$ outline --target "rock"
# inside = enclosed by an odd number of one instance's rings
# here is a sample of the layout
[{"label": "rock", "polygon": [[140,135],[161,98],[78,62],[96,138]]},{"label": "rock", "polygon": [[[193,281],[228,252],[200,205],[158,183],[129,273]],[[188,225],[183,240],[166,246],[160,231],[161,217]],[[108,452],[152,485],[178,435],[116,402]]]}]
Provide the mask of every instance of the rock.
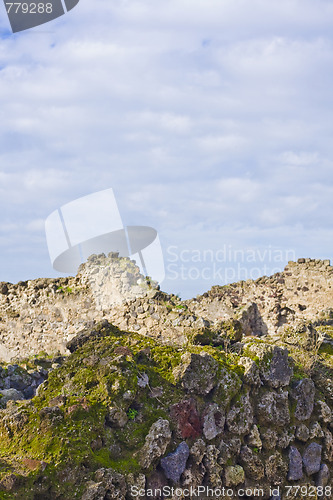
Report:
[{"label": "rock", "polygon": [[244,382],[249,385],[252,386],[260,387],[262,383],[260,376],[259,368],[255,362],[251,359],[247,357],[241,357],[240,360],[240,364],[245,368],[244,375]]},{"label": "rock", "polygon": [[327,429],[324,432],[324,453],[323,455],[325,460],[332,462],[333,460],[333,437],[331,432]]},{"label": "rock", "polygon": [[12,400],[13,401],[23,400],[24,398],[23,394],[19,391],[13,388],[11,389],[4,389],[0,391],[1,396],[0,403],[1,407],[3,408],[6,406],[7,402]]},{"label": "rock", "polygon": [[196,488],[203,484],[203,480],[206,473],[206,469],[202,463],[198,464],[194,464],[189,467],[183,472],[182,476],[182,480],[181,484],[182,488]]},{"label": "rock", "polygon": [[220,465],[225,465],[230,459],[235,460],[236,460],[240,453],[242,444],[241,440],[238,438],[230,438],[226,441],[222,440],[221,441],[218,447],[220,453],[218,461]]},{"label": "rock", "polygon": [[196,465],[199,465],[202,461],[206,451],[206,444],[202,439],[198,439],[193,445],[190,450],[190,453],[191,457]]},{"label": "rock", "polygon": [[305,467],[307,475],[312,475],[320,471],[321,460],[322,446],[314,442],[313,441],[305,450],[303,456],[303,463]]},{"label": "rock", "polygon": [[253,425],[248,436],[247,437],[247,442],[249,446],[257,448],[260,450],[261,450],[262,446],[262,442],[261,440],[259,431],[257,425]]},{"label": "rock", "polygon": [[292,396],[296,403],[296,407],[294,415],[297,420],[302,421],[308,420],[311,416],[313,411],[314,405],[315,387],[313,382],[311,379],[305,378],[300,381],[292,391]]},{"label": "rock", "polygon": [[141,500],[142,496],[134,494],[137,492],[140,492],[140,490],[144,491],[146,487],[146,479],[145,475],[140,473],[136,475],[132,473],[131,473],[127,475],[126,481],[128,486],[128,490],[127,494],[128,496],[128,500]]},{"label": "rock", "polygon": [[128,418],[126,412],[120,408],[114,407],[112,407],[108,409],[108,412],[105,421],[106,425],[116,428],[122,428],[127,424],[128,420]]},{"label": "rock", "polygon": [[303,466],[302,457],[300,453],[296,447],[292,446],[291,445],[289,452],[289,468],[288,475],[287,479],[291,481],[296,481],[302,479],[303,475]]},{"label": "rock", "polygon": [[310,439],[319,438],[323,438],[324,436],[323,430],[318,422],[314,422],[311,426],[309,430],[309,435]]},{"label": "rock", "polygon": [[205,411],[203,418],[203,433],[206,439],[210,440],[214,439],[217,435],[221,434],[224,430],[225,418],[221,410],[217,404],[211,404]]},{"label": "rock", "polygon": [[277,388],[287,386],[290,382],[293,373],[293,369],[290,362],[287,349],[262,343],[256,343],[248,347],[249,351],[259,358],[259,365],[260,375],[265,384],[269,385],[270,387]]},{"label": "rock", "polygon": [[288,467],[283,458],[280,452],[276,452],[276,453],[268,458],[265,463],[265,474],[270,484],[274,485],[281,485],[285,480],[287,475]]},{"label": "rock", "polygon": [[296,427],[292,426],[284,430],[282,430],[279,436],[277,445],[278,447],[283,449],[287,448],[292,441],[294,441],[294,436],[295,428]]},{"label": "rock", "polygon": [[181,358],[181,364],[174,369],[173,373],[175,380],[180,382],[181,386],[187,391],[205,395],[209,393],[213,389],[216,384],[216,377],[218,369],[218,364],[212,356],[204,352],[197,354],[186,352]]},{"label": "rock", "polygon": [[260,424],[267,425],[273,425],[277,427],[284,427],[289,424],[290,420],[289,408],[288,401],[288,392],[276,393],[270,392],[263,395],[259,401],[257,407],[257,413],[258,419]]},{"label": "rock", "polygon": [[295,437],[300,441],[305,442],[309,440],[310,433],[309,429],[306,425],[302,424],[296,428],[296,430]]},{"label": "rock", "polygon": [[[147,493],[150,489],[153,492],[161,491],[162,493],[163,488],[168,486],[168,482],[163,472],[159,470],[156,470],[147,478],[146,483],[146,487]],[[151,496],[151,498],[158,500],[163,500],[163,496],[161,495],[156,494],[155,496]],[[144,496],[140,498],[144,499]]]},{"label": "rock", "polygon": [[225,476],[225,482],[226,486],[230,487],[231,486],[236,486],[244,482],[245,478],[244,468],[239,465],[235,465],[237,466],[228,466],[226,467],[224,472]]},{"label": "rock", "polygon": [[316,403],[316,408],[318,412],[318,419],[324,423],[328,424],[332,422],[333,418],[332,416],[332,412],[330,408],[324,401],[320,400],[319,399]]},{"label": "rock", "polygon": [[159,418],[151,427],[148,434],[145,439],[145,443],[141,451],[139,460],[141,465],[144,469],[147,469],[162,456],[165,452],[170,442],[171,438],[171,434],[169,422],[170,421]]},{"label": "rock", "polygon": [[90,339],[104,336],[110,326],[109,322],[105,319],[97,324],[93,330],[90,325],[82,330],[72,339],[66,344],[66,348],[72,353],[85,344]]},{"label": "rock", "polygon": [[325,487],[328,483],[330,476],[330,474],[328,466],[326,464],[322,464],[318,473],[316,480],[316,486],[319,487]]},{"label": "rock", "polygon": [[269,428],[261,432],[261,436],[263,447],[266,450],[270,450],[276,447],[278,440],[278,432],[273,429]]},{"label": "rock", "polygon": [[244,469],[245,473],[247,477],[256,481],[261,480],[264,476],[264,465],[261,460],[258,454],[253,451],[247,446],[242,446],[240,454],[240,462]]},{"label": "rock", "polygon": [[126,500],[127,487],[126,484],[125,479],[121,474],[117,473],[111,469],[100,469],[96,471],[95,476],[96,482],[89,482],[88,486],[83,494],[80,500],[100,500],[106,498],[109,500]]},{"label": "rock", "polygon": [[195,438],[201,435],[202,430],[200,418],[196,407],[196,403],[194,399],[185,399],[176,404],[171,407],[170,414],[171,418],[176,425],[177,431],[178,436],[183,439],[190,438]]},{"label": "rock", "polygon": [[206,451],[205,457],[203,462],[205,467],[207,470],[207,479],[210,486],[214,488],[221,488],[222,484],[221,477],[222,469],[218,462],[218,457],[220,452],[215,445],[208,445]]},{"label": "rock", "polygon": [[189,448],[187,444],[183,441],[177,448],[174,452],[161,459],[161,466],[164,472],[167,479],[170,479],[175,482],[178,482],[182,473],[183,473],[186,467],[186,463],[189,456]]},{"label": "rock", "polygon": [[226,418],[227,426],[230,432],[237,434],[244,434],[248,433],[253,423],[253,409],[248,394],[240,396],[239,400],[233,405],[228,413]]}]

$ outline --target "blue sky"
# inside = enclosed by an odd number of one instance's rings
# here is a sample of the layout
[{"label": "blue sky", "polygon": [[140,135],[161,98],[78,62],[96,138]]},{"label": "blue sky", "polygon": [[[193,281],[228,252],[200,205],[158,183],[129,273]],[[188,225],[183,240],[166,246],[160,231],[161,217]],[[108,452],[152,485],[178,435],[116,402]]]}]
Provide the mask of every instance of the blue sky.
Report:
[{"label": "blue sky", "polygon": [[[14,282],[38,277],[59,275],[51,268],[44,232],[44,220],[56,208],[79,197],[111,186],[114,190],[124,224],[151,226],[158,230],[165,255],[166,279],[161,287],[186,297],[205,291],[212,285],[282,269],[290,256],[301,257],[332,258],[333,160],[332,124],[333,36],[333,4],[326,0],[311,1],[307,0],[130,0],[82,0],[71,12],[54,22],[8,37],[9,24],[1,4],[0,77],[0,280]],[[229,248],[227,262],[221,262],[222,250]]]}]

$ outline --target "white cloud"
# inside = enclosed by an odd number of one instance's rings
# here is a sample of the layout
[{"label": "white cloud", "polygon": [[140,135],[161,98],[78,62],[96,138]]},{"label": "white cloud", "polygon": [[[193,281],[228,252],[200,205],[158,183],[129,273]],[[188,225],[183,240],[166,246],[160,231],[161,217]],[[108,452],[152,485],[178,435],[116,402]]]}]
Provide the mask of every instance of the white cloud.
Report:
[{"label": "white cloud", "polygon": [[[95,0],[80,3],[69,14],[49,24],[2,40],[0,51],[0,237],[0,250],[6,257],[0,273],[12,280],[52,272],[43,240],[42,220],[56,208],[73,199],[107,187],[114,187],[123,218],[129,223],[152,225],[159,229],[163,241],[213,242],[221,233],[239,245],[264,245],[281,240],[285,246],[297,233],[297,247],[319,254],[312,237],[323,241],[320,251],[330,256],[331,244],[326,230],[332,226],[332,160],[331,129],[332,125],[331,84],[333,73],[332,3],[324,0],[315,3],[309,0],[255,0],[251,2],[243,0],[124,0],[120,2]],[[30,250],[36,261],[18,260],[14,257]],[[4,14],[0,28],[9,29]],[[15,242],[15,252],[9,253],[11,242]]]}]

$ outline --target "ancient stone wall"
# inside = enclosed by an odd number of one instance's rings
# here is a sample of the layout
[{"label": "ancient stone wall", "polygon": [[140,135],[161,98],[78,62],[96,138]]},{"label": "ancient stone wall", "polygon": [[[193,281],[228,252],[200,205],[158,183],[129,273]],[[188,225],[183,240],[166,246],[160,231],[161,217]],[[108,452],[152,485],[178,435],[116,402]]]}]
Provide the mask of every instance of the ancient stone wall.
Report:
[{"label": "ancient stone wall", "polygon": [[231,319],[240,321],[244,335],[280,335],[286,327],[307,320],[330,320],[333,312],[333,268],[328,261],[301,259],[296,263],[290,262],[284,271],[275,275],[224,286],[215,286],[208,292],[194,299],[183,301],[176,297],[159,291],[155,283],[150,283],[141,275],[137,266],[127,258],[118,258],[117,253],[107,256],[92,256],[80,269],[76,277],[53,279],[38,279],[16,284],[0,283],[0,361],[8,361],[14,358],[27,356],[44,351],[48,353],[67,353],[66,343],[84,327],[102,319],[107,319],[122,329],[157,338],[165,342],[176,342],[183,345],[187,340],[187,331],[208,328],[218,328],[220,324]]}]

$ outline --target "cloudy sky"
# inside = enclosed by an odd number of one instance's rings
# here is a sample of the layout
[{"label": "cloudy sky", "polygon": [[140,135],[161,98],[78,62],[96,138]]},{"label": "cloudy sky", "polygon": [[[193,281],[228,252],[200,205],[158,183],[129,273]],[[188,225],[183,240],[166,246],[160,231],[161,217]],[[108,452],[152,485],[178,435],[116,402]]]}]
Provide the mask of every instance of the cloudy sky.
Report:
[{"label": "cloudy sky", "polygon": [[212,285],[282,269],[289,257],[333,258],[333,153],[332,128],[333,94],[333,3],[327,0],[152,0],[82,0],[70,13],[42,26],[13,35],[2,3],[0,13],[0,281],[16,281],[60,274],[52,270],[45,238],[44,221],[53,210],[75,199],[106,188],[113,188],[124,224],[153,226],[159,233],[165,258],[166,278],[161,287],[185,297],[202,292]]}]

